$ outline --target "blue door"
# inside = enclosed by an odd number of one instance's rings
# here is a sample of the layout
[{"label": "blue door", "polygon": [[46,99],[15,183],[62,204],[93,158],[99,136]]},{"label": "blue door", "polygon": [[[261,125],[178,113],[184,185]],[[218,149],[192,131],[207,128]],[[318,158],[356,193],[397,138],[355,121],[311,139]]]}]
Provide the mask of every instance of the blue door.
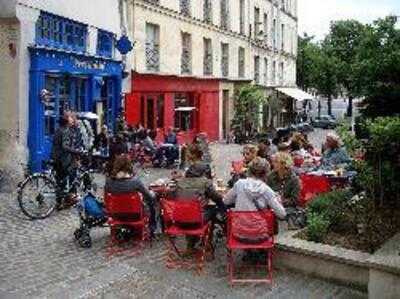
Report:
[{"label": "blue door", "polygon": [[104,78],[103,80],[103,84],[101,90],[101,98],[103,113],[102,119],[104,124],[110,129],[113,130],[114,126],[114,121],[116,112],[115,111],[115,84],[114,79],[110,77],[111,78]]},{"label": "blue door", "polygon": [[56,130],[59,126],[59,122],[60,116],[62,116],[65,110],[71,109],[70,97],[71,93],[70,85],[70,81],[66,76],[62,76],[52,75],[47,74],[45,77],[45,89],[49,91],[51,94],[50,100],[44,105],[44,156],[48,158],[50,157],[54,134]]}]

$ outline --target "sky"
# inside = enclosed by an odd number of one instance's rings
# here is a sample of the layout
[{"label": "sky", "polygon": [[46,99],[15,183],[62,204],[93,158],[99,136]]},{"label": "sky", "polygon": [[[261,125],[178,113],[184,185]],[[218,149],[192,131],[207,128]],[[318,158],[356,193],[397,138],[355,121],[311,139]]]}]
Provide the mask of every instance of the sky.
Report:
[{"label": "sky", "polygon": [[329,32],[329,25],[332,20],[351,19],[355,19],[364,23],[369,23],[378,18],[391,14],[400,16],[400,0],[298,0],[299,33],[301,36],[305,32],[309,35],[314,35],[317,39],[321,39]]}]

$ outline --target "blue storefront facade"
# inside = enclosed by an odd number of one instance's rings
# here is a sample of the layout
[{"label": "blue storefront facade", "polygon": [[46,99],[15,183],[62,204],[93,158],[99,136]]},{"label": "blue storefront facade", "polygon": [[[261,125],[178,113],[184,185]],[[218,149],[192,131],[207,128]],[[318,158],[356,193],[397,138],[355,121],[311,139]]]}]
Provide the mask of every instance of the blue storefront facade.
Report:
[{"label": "blue storefront facade", "polygon": [[[58,127],[60,118],[67,109],[78,112],[94,112],[99,118],[93,125],[94,131],[104,124],[112,130],[121,104],[122,62],[113,59],[113,44],[114,36],[110,33],[98,29],[96,55],[91,55],[86,52],[87,25],[42,12],[38,22],[36,33],[36,44],[29,47],[29,52],[31,64],[30,70],[29,113],[29,130],[28,143],[30,155],[30,165],[32,170],[37,171],[42,169],[42,162],[50,158],[53,139],[54,134]],[[47,97],[42,97],[45,92]]]}]

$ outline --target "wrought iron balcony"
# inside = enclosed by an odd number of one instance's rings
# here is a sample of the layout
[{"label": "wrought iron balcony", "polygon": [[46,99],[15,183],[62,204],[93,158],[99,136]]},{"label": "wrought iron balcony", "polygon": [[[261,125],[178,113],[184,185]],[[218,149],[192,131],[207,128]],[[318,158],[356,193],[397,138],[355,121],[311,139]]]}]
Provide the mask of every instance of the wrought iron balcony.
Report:
[{"label": "wrought iron balcony", "polygon": [[180,0],[180,13],[186,16],[191,16],[190,7],[190,0]]},{"label": "wrought iron balcony", "polygon": [[204,58],[204,75],[212,75],[213,71],[213,61],[212,54],[206,54]]},{"label": "wrought iron balcony", "polygon": [[146,2],[151,4],[158,5],[160,4],[160,0],[143,0]]},{"label": "wrought iron balcony", "polygon": [[181,73],[184,74],[191,74],[192,70],[191,58],[191,54],[189,50],[185,49],[184,49],[182,53],[181,62]]},{"label": "wrought iron balcony", "polygon": [[159,45],[154,43],[147,42],[145,51],[146,57],[146,66],[147,70],[154,71],[159,71],[160,65],[160,60]]},{"label": "wrought iron balcony", "polygon": [[210,0],[206,0],[204,1],[203,12],[203,17],[204,21],[208,23],[212,23],[212,1]]},{"label": "wrought iron balcony", "polygon": [[260,76],[259,71],[255,71],[254,76],[254,80],[256,84],[257,82],[257,85],[260,81]]},{"label": "wrought iron balcony", "polygon": [[227,56],[223,57],[222,56],[221,65],[221,73],[223,77],[228,77],[229,75],[229,60]]},{"label": "wrought iron balcony", "polygon": [[229,29],[229,16],[227,2],[226,0],[221,0],[221,23],[220,25],[222,29],[227,30]]}]

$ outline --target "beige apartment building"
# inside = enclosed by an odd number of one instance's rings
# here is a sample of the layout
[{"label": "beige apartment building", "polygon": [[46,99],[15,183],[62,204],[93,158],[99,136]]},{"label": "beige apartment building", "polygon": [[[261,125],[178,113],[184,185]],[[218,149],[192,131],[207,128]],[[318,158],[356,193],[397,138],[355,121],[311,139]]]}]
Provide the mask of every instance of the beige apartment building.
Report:
[{"label": "beige apartment building", "polygon": [[[132,92],[127,98],[126,102],[128,118],[131,122],[140,122],[153,129],[163,129],[169,124],[187,132],[206,131],[214,139],[224,138],[230,129],[230,121],[233,116],[233,102],[235,91],[241,84],[252,82],[265,90],[266,96],[278,94],[277,87],[295,87],[297,46],[297,0],[127,0],[127,27],[129,35],[135,42],[135,49],[132,63]],[[270,124],[270,110],[265,106],[262,125]],[[278,126],[285,118],[279,115],[275,122]],[[289,109],[282,109],[282,113],[290,113]]]}]

